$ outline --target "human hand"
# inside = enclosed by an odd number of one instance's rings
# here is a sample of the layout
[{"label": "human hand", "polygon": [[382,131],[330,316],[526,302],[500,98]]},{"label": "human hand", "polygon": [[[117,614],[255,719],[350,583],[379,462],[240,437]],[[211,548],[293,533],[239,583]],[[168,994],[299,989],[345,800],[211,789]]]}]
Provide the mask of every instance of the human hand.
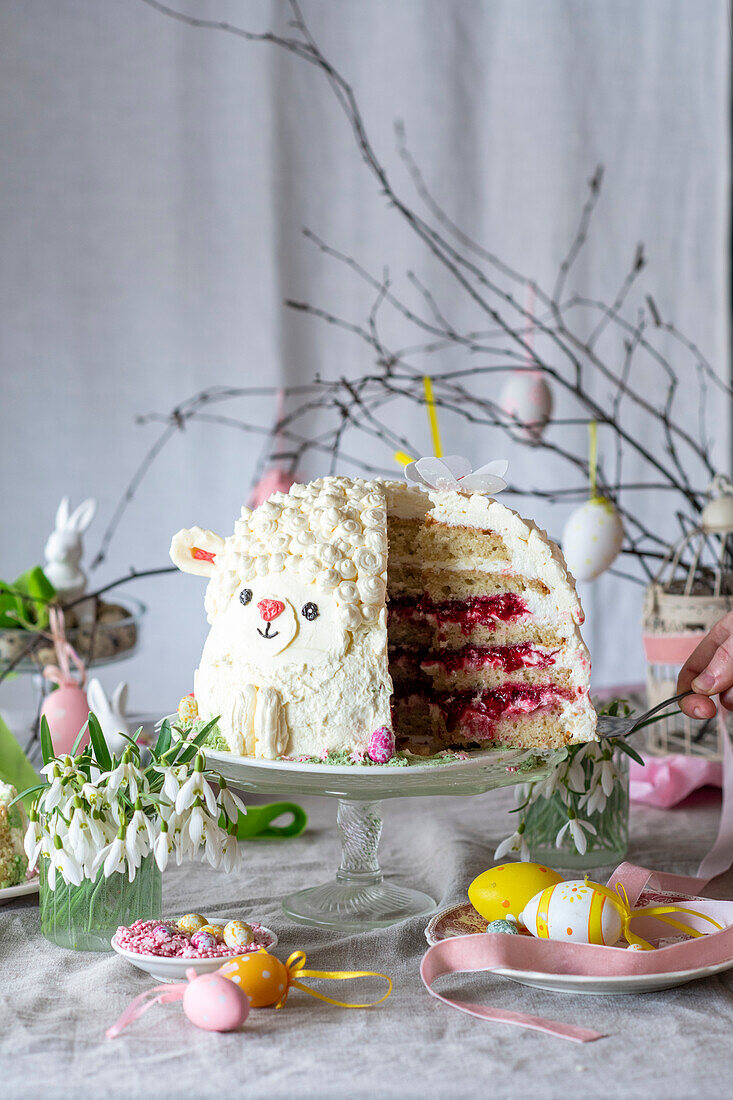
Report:
[{"label": "human hand", "polygon": [[722,706],[728,710],[733,710],[733,612],[730,612],[717,622],[687,660],[678,677],[677,688],[678,693],[692,688],[695,693],[680,701],[680,708],[688,717],[700,719],[713,718],[716,712],[716,706],[710,696],[719,695]]}]

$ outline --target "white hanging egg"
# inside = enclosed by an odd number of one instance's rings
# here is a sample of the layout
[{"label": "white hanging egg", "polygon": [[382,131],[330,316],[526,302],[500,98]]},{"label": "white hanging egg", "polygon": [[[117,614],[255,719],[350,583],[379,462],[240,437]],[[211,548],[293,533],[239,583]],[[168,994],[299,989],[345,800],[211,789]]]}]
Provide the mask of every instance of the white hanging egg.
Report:
[{"label": "white hanging egg", "polygon": [[548,887],[534,896],[526,905],[520,917],[520,921],[534,937],[567,942],[612,946],[616,944],[621,934],[622,918],[620,911],[607,896],[594,888],[595,884],[579,879],[559,883]]},{"label": "white hanging egg", "polygon": [[565,525],[562,537],[562,549],[569,571],[577,580],[584,581],[592,580],[610,567],[620,552],[624,537],[624,530],[621,518],[614,505],[605,499],[598,498],[590,500],[572,512]]},{"label": "white hanging egg", "polygon": [[529,442],[536,442],[540,437],[552,413],[553,397],[551,389],[540,371],[524,371],[513,372],[502,387],[499,398],[499,406],[505,414],[522,422],[522,427],[517,426],[516,431]]}]

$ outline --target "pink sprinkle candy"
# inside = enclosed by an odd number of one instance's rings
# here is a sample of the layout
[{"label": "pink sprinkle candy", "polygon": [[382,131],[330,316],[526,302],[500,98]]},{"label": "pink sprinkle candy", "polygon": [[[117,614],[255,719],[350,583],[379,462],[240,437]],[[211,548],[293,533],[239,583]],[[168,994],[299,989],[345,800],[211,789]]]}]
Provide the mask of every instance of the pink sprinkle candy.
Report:
[{"label": "pink sprinkle candy", "polygon": [[381,727],[373,732],[370,739],[367,753],[369,757],[373,762],[382,764],[387,762],[393,757],[395,750],[395,741],[393,732],[388,727]]},{"label": "pink sprinkle candy", "polygon": [[[217,941],[208,933],[203,934],[212,941],[212,945],[196,945],[191,936],[179,930],[174,922],[147,921],[139,919],[130,926],[118,928],[114,941],[119,947],[134,953],[166,958],[228,958],[232,956],[247,954],[256,951],[261,947],[268,948],[273,945],[271,937],[258,923],[250,922],[254,935],[254,941],[247,945],[239,945],[233,948]],[[169,938],[163,938],[162,932],[158,934],[161,929],[169,933]]]}]

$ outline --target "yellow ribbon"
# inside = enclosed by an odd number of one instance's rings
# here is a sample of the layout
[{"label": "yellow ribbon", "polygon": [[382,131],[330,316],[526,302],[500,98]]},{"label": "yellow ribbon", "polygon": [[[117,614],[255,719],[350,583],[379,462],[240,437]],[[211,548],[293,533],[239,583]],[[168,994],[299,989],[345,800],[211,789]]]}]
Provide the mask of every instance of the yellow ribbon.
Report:
[{"label": "yellow ribbon", "polygon": [[606,887],[588,880],[586,875],[585,880],[586,885],[605,896],[622,916],[622,933],[630,944],[634,944],[646,950],[654,950],[653,945],[630,930],[630,921],[640,916],[654,917],[668,925],[695,938],[701,937],[707,934],[666,915],[675,912],[695,916],[710,923],[719,931],[723,927],[712,918],[692,909],[674,905],[650,906],[634,910],[630,906],[625,888],[620,882],[616,884],[616,893]]},{"label": "yellow ribbon", "polygon": [[[276,1004],[276,1008],[281,1008],[285,1004],[291,985],[322,1001],[344,1008],[365,1008],[372,1007],[381,1003],[391,994],[393,986],[392,980],[386,975],[379,972],[363,971],[324,971],[305,969],[306,956],[304,951],[300,950],[290,955],[285,965],[288,972],[288,985],[280,1001]],[[301,977],[312,977],[335,980],[345,980],[367,976],[372,976],[384,978],[388,984],[387,992],[377,1000],[364,1003],[349,1003],[336,1000],[318,992],[296,980]]]},{"label": "yellow ribbon", "polygon": [[441,458],[443,454],[437,415],[434,398],[432,379],[428,376],[423,376],[424,389],[435,457]]},{"label": "yellow ribbon", "polygon": [[399,450],[395,452],[393,456],[396,462],[403,466],[406,466],[414,461],[413,457],[405,452]]}]

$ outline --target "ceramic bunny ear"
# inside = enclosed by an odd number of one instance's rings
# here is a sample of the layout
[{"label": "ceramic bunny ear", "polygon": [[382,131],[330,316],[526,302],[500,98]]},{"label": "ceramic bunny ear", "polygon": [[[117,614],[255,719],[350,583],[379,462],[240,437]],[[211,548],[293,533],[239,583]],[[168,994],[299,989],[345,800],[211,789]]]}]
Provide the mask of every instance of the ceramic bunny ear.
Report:
[{"label": "ceramic bunny ear", "polygon": [[94,517],[96,510],[96,502],[93,498],[89,498],[81,503],[69,517],[68,521],[68,525],[70,529],[79,534],[83,533],[89,527]]},{"label": "ceramic bunny ear", "polygon": [[119,683],[112,696],[111,704],[113,712],[123,721],[126,713],[129,692],[128,683],[123,681]]},{"label": "ceramic bunny ear", "polygon": [[199,527],[180,530],[173,537],[170,549],[170,557],[174,564],[183,571],[201,576],[210,577],[214,570],[216,555],[224,549],[224,540],[213,532]]},{"label": "ceramic bunny ear", "polygon": [[55,521],[56,528],[62,530],[67,527],[69,519],[69,497],[63,497],[58,506]]}]

